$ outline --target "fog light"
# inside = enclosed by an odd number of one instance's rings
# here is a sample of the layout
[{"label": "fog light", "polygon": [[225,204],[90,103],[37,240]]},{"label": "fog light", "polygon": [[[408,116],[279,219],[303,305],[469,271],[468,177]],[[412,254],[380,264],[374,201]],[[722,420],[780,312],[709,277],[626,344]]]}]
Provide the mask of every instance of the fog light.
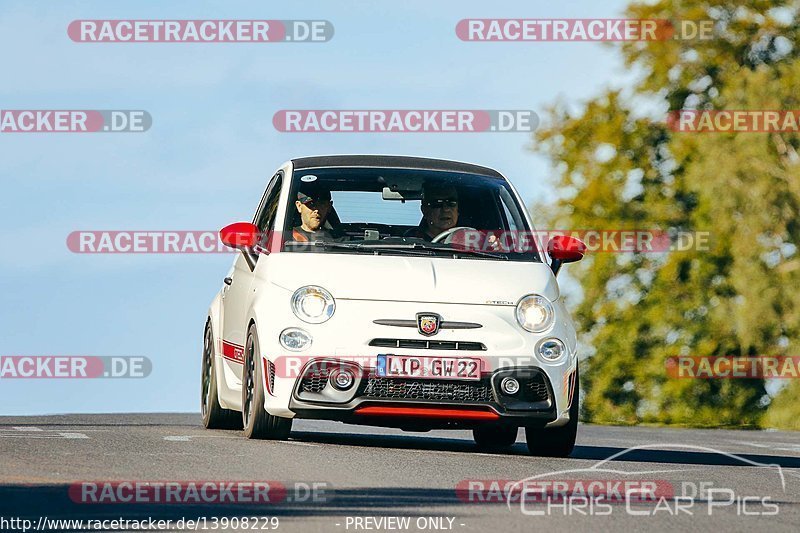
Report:
[{"label": "fog light", "polygon": [[551,362],[557,360],[563,356],[566,351],[565,346],[561,340],[554,338],[550,338],[541,342],[538,349],[540,356],[547,361]]},{"label": "fog light", "polygon": [[299,328],[287,328],[281,332],[279,339],[282,346],[288,350],[293,351],[301,351],[310,347],[312,340],[311,336],[305,331]]},{"label": "fog light", "polygon": [[500,387],[503,392],[508,395],[513,395],[520,391],[520,384],[515,378],[511,377],[505,377],[501,382]]},{"label": "fog light", "polygon": [[354,385],[355,377],[352,371],[344,369],[334,369],[330,374],[329,379],[334,388],[342,391],[350,389]]}]

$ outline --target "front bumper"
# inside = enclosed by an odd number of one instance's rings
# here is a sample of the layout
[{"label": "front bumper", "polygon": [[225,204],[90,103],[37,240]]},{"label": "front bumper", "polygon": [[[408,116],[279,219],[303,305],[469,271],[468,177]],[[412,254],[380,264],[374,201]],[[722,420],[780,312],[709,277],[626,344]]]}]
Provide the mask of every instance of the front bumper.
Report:
[{"label": "front bumper", "polygon": [[[377,376],[372,368],[363,369],[357,365],[351,366],[357,376],[355,384],[346,391],[338,391],[329,382],[324,360],[318,360],[308,364],[294,386],[288,408],[299,418],[335,420],[350,423],[394,427],[415,430],[476,427],[488,423],[543,427],[557,419],[553,388],[545,372],[536,367],[498,369],[484,376],[478,381],[387,378]],[[505,394],[499,384],[505,377],[514,377],[522,385],[516,394]]]},{"label": "front bumper", "polygon": [[[520,328],[515,317],[515,306],[337,300],[336,315],[326,323],[311,325],[303,323],[293,315],[287,304],[286,309],[274,305],[275,298],[270,298],[270,306],[263,305],[262,319],[256,316],[262,358],[268,366],[274,364],[277,370],[265,396],[265,409],[274,416],[338,420],[362,424],[406,426],[417,417],[396,415],[382,418],[357,412],[363,407],[388,405],[446,407],[480,410],[496,413],[503,420],[522,425],[561,426],[569,421],[569,377],[577,365],[575,330],[561,301],[552,302],[556,309],[556,322],[550,330],[541,334],[528,333]],[[359,377],[373,371],[381,354],[401,356],[479,358],[482,362],[482,378],[491,380],[489,393],[479,398],[433,398],[373,397],[356,384],[359,393],[332,403],[297,393],[306,364],[322,359],[360,365]],[[548,403],[533,402],[524,408],[511,405],[508,399],[497,395],[493,377],[504,370],[526,370],[544,374],[548,393]],[[475,329],[443,329],[434,337],[424,337],[414,329],[381,324],[374,319],[413,317],[422,310],[440,315],[445,321],[478,323],[483,327]],[[285,327],[301,327],[313,336],[312,348],[302,352],[288,352],[278,341],[280,333]],[[562,339],[567,345],[567,355],[557,362],[544,362],[536,355],[537,344],[547,336]],[[452,423],[445,423],[444,427],[466,426],[476,421],[452,419]],[[427,426],[442,427],[444,420],[427,417]],[[387,339],[397,343],[389,347]]]}]

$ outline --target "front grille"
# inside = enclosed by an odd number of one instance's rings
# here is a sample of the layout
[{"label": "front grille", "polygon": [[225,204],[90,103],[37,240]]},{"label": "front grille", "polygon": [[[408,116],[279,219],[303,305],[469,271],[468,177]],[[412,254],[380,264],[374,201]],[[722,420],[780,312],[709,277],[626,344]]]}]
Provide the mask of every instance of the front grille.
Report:
[{"label": "front grille", "polygon": [[376,338],[369,342],[369,346],[392,348],[425,349],[442,350],[486,351],[486,346],[479,342],[448,341],[417,339]]},{"label": "front grille", "polygon": [[371,376],[368,380],[362,394],[366,397],[379,399],[446,400],[465,402],[489,402],[494,400],[489,380],[484,380],[472,382],[463,382],[439,380],[403,379],[390,379]]},{"label": "front grille", "polygon": [[543,374],[539,373],[529,379],[526,383],[523,389],[524,391],[524,400],[531,402],[547,401],[549,398],[548,388]]},{"label": "front grille", "polygon": [[328,376],[329,374],[327,370],[323,370],[319,371],[313,371],[305,375],[302,379],[300,387],[300,392],[320,393],[325,387],[328,381]]}]

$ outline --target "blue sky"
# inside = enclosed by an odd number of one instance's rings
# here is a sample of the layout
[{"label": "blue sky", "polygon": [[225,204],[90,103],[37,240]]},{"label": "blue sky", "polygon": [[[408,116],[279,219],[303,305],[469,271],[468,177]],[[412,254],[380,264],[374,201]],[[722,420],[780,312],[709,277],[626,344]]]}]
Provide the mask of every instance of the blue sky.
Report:
[{"label": "blue sky", "polygon": [[[466,1],[168,2],[34,2],[5,0],[0,7],[1,109],[146,109],[154,119],[150,131],[136,134],[0,134],[2,185],[0,276],[3,307],[0,323],[0,355],[145,355],[153,361],[153,373],[144,380],[0,380],[0,397],[5,415],[77,412],[198,411],[200,350],[205,312],[233,258],[227,255],[76,255],[66,250],[65,237],[73,230],[216,229],[232,221],[250,219],[269,176],[284,160],[302,155],[348,153],[407,154],[469,161],[493,167],[508,175],[526,201],[551,199],[549,162],[526,149],[533,142],[528,134],[285,134],[272,129],[272,114],[282,109],[532,109],[540,113],[557,100],[577,104],[609,86],[620,86],[631,77],[611,48],[591,43],[471,43],[458,40],[454,26],[462,18],[608,18],[621,16],[624,2]],[[336,28],[333,40],[319,44],[88,44],[69,41],[66,27],[74,19],[328,19]]]}]

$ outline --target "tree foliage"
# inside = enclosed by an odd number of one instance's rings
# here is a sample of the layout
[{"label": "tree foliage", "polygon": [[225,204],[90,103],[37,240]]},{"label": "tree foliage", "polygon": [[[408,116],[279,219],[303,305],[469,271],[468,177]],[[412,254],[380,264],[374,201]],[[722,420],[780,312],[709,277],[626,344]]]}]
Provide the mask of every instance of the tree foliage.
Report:
[{"label": "tree foliage", "polygon": [[664,365],[668,356],[787,355],[798,354],[800,318],[798,239],[800,235],[800,140],[795,133],[692,133],[671,131],[666,124],[667,111],[685,109],[800,110],[797,91],[800,80],[797,2],[753,0],[735,5],[727,1],[663,0],[653,3],[632,3],[625,14],[632,19],[715,20],[712,40],[631,41],[618,46],[628,68],[639,74],[639,81],[629,90],[608,90],[586,103],[577,114],[558,104],[549,110],[547,126],[535,133],[534,149],[549,156],[557,173],[553,182],[562,197],[550,211],[549,228],[656,229],[711,233],[710,249],[658,254],[596,253],[569,269],[584,291],[575,316],[585,344],[592,346],[594,354],[586,361],[584,417],[593,422],[633,424],[643,422],[704,426],[800,426],[800,386],[795,379],[771,403],[761,379],[668,379]]}]

